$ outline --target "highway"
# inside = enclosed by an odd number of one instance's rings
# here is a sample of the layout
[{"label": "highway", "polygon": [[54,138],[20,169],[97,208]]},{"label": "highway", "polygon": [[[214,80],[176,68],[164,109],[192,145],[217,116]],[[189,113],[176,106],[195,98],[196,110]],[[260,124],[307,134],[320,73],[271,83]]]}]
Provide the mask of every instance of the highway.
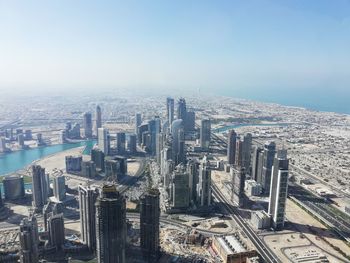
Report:
[{"label": "highway", "polygon": [[328,225],[338,234],[342,237],[348,242],[350,242],[350,219],[347,215],[334,212],[336,211],[327,200],[317,196],[306,190],[302,187],[295,184],[289,184],[288,190],[290,198],[295,198],[298,202],[302,203],[305,207],[322,221]]},{"label": "highway", "polygon": [[214,183],[212,186],[213,195],[224,207],[230,214],[232,218],[236,221],[239,226],[249,238],[255,246],[260,255],[264,261],[265,262],[281,262],[274,254],[264,243],[258,236],[255,232],[249,225],[240,215],[237,209],[233,206],[231,201],[227,200],[227,199],[221,192]]}]

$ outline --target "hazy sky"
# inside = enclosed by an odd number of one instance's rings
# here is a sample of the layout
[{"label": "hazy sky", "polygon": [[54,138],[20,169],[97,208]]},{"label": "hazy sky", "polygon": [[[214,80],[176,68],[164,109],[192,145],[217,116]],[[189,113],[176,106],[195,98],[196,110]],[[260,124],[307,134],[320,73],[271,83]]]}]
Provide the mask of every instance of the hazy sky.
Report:
[{"label": "hazy sky", "polygon": [[233,90],[243,87],[260,90],[277,87],[299,89],[303,88],[321,90],[325,89],[344,90],[350,87],[350,0],[244,0],[240,1],[202,0],[161,0],[157,1],[145,0],[109,1],[47,0],[43,1],[27,0],[0,0],[0,90],[13,87],[22,88],[33,88],[112,87],[122,87],[193,88]]}]

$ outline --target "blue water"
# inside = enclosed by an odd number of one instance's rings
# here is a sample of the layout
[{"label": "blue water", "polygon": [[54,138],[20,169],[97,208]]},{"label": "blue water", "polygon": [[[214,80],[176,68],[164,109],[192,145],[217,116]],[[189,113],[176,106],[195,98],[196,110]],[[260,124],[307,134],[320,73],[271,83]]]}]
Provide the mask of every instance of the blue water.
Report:
[{"label": "blue water", "polygon": [[85,141],[76,143],[66,144],[62,144],[49,146],[45,146],[31,149],[18,151],[13,152],[0,155],[0,175],[3,175],[15,172],[29,165],[34,161],[45,157],[52,154],[78,147],[82,146],[86,146],[85,151],[84,149],[84,154],[89,154],[92,148],[95,143],[96,142],[92,140],[88,140],[90,141]]},{"label": "blue water", "polygon": [[294,88],[288,87],[262,87],[258,88],[224,88],[215,92],[221,95],[253,100],[257,101],[277,103],[282,105],[302,107],[313,110],[331,112],[350,114],[350,105],[349,101],[350,95],[350,89],[346,88],[322,87],[324,88],[308,87],[303,88],[301,87]]},{"label": "blue water", "polygon": [[284,127],[290,125],[287,123],[272,123],[264,124],[258,123],[260,124],[255,124],[251,123],[253,124],[240,124],[230,125],[222,127],[215,129],[212,130],[213,132],[218,133],[222,133],[227,131],[233,129],[241,127],[258,126],[279,126]]}]

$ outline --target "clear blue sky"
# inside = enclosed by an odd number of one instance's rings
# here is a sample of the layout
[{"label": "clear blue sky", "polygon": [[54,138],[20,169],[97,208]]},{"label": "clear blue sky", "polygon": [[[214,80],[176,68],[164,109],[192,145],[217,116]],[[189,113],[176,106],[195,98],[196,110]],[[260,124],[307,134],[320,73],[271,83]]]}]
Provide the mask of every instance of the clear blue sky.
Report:
[{"label": "clear blue sky", "polygon": [[56,1],[0,0],[0,90],[12,87],[29,88],[114,87],[167,88],[171,89],[180,88],[234,90],[244,87],[250,90],[266,90],[278,87],[296,90],[307,89],[308,91],[330,89],[344,91],[350,88],[350,0],[243,0],[239,1],[203,0],[160,0],[94,1],[62,0]]}]

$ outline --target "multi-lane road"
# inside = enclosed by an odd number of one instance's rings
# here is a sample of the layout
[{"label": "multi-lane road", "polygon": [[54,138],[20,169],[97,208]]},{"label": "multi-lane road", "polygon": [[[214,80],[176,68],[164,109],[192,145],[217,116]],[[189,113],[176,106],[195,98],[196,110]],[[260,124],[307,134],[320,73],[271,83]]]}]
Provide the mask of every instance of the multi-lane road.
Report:
[{"label": "multi-lane road", "polygon": [[265,262],[282,262],[278,258],[266,245],[258,236],[255,232],[249,225],[240,215],[237,209],[230,200],[228,200],[216,185],[212,184],[213,195],[215,198],[222,206],[231,216],[235,220],[238,225],[252,242],[256,248],[262,258]]}]

